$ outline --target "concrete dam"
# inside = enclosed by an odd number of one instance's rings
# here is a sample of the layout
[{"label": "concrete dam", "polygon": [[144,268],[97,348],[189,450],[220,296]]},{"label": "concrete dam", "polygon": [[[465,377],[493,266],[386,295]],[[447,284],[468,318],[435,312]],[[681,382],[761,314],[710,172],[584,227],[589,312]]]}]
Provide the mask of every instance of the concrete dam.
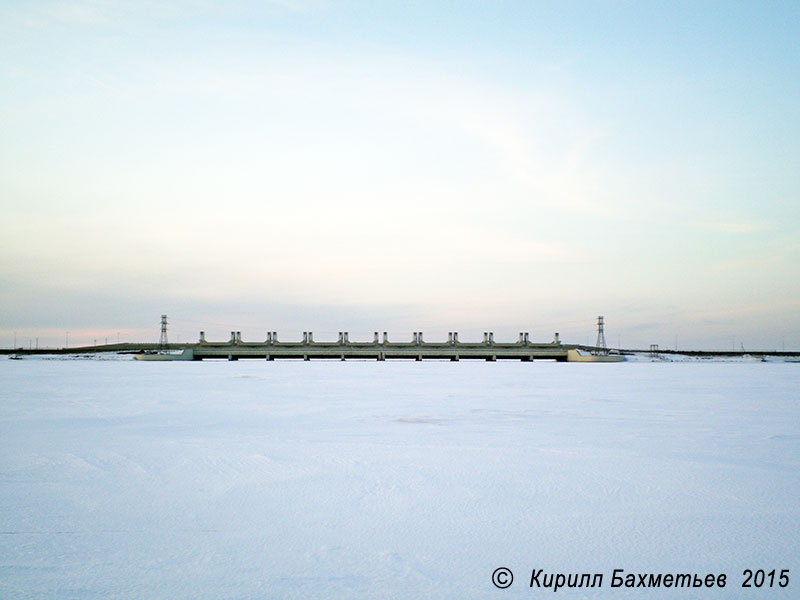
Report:
[{"label": "concrete dam", "polygon": [[173,356],[178,360],[224,359],[230,360],[249,359],[273,360],[278,359],[332,359],[336,360],[363,359],[382,361],[389,359],[423,360],[432,359],[457,361],[473,359],[490,361],[503,360],[517,360],[524,361],[543,360],[593,362],[599,360],[622,360],[620,356],[596,356],[580,350],[578,346],[562,344],[556,332],[552,342],[542,343],[531,342],[527,332],[520,332],[517,342],[495,342],[493,332],[484,332],[482,341],[464,342],[459,340],[457,332],[450,332],[446,341],[424,341],[422,332],[414,332],[409,342],[390,342],[386,331],[381,335],[376,331],[371,341],[350,341],[348,332],[339,332],[337,341],[329,342],[314,341],[313,332],[303,332],[301,341],[280,341],[276,332],[269,332],[264,341],[248,342],[242,340],[241,333],[233,331],[228,341],[216,342],[206,340],[204,332],[200,332],[200,339],[196,344],[184,345],[182,354]]}]

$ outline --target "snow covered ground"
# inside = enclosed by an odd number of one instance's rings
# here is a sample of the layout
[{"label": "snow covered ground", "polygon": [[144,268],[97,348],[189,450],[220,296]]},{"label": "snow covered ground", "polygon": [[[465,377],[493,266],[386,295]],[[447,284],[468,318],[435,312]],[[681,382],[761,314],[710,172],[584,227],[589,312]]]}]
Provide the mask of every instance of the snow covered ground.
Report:
[{"label": "snow covered ground", "polygon": [[[596,364],[445,362],[141,362],[129,361],[0,360],[0,598],[531,598],[553,593],[527,587],[533,567],[549,573],[604,573],[602,589],[559,589],[558,598],[799,598],[800,590],[800,364],[699,362]],[[636,573],[727,573],[728,585],[724,590],[610,589],[614,568]],[[789,588],[741,589],[743,569],[791,569]],[[498,566],[512,569],[516,579],[509,589],[495,590],[490,577]]]}]

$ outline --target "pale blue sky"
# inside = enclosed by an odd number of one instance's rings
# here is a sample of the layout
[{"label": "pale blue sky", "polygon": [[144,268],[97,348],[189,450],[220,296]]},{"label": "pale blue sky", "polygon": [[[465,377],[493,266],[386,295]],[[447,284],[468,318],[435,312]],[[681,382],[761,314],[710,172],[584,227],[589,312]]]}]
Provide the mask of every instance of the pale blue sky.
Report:
[{"label": "pale blue sky", "polygon": [[558,330],[567,341],[590,342],[597,314],[605,314],[611,344],[698,347],[800,348],[800,5],[793,2],[328,2],[324,0],[221,3],[200,0],[170,3],[110,1],[0,3],[0,346],[39,337],[43,346],[101,338],[153,339],[162,311],[173,319],[173,338],[193,339],[200,328],[219,338],[235,328],[253,340],[276,328],[290,338],[309,328],[333,339],[338,329],[364,333],[387,329],[399,338],[421,329],[432,339],[458,329],[466,338],[491,328],[502,339],[523,330],[544,341]]}]

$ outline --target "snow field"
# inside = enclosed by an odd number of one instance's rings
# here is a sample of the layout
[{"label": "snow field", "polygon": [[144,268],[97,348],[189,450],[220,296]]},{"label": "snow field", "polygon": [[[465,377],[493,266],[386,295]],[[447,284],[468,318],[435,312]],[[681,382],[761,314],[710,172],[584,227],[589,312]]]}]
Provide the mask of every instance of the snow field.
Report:
[{"label": "snow field", "polygon": [[[800,370],[797,365],[774,363],[647,363],[599,364],[428,362],[265,362],[142,363],[134,361],[28,361],[0,361],[0,598],[522,598],[553,592],[527,588],[532,568],[565,573],[604,573],[603,589],[559,589],[566,598],[683,597],[690,591],[610,589],[611,571],[728,573],[728,588],[696,592],[701,598],[796,598],[800,578],[786,589],[742,590],[743,569],[796,569],[800,546]],[[495,590],[489,577],[501,565],[515,572],[515,583],[507,590]]]}]

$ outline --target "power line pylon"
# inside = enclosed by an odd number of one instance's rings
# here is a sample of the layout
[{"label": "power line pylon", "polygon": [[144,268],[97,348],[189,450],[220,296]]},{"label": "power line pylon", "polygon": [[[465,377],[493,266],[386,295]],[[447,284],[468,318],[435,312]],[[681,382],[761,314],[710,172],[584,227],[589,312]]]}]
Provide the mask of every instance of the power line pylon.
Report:
[{"label": "power line pylon", "polygon": [[606,342],[604,334],[604,316],[598,316],[598,333],[596,345],[596,351],[600,354],[607,354],[608,350],[607,349]]},{"label": "power line pylon", "polygon": [[167,337],[167,315],[161,315],[161,329],[159,345],[162,349],[166,349],[168,344]]}]

